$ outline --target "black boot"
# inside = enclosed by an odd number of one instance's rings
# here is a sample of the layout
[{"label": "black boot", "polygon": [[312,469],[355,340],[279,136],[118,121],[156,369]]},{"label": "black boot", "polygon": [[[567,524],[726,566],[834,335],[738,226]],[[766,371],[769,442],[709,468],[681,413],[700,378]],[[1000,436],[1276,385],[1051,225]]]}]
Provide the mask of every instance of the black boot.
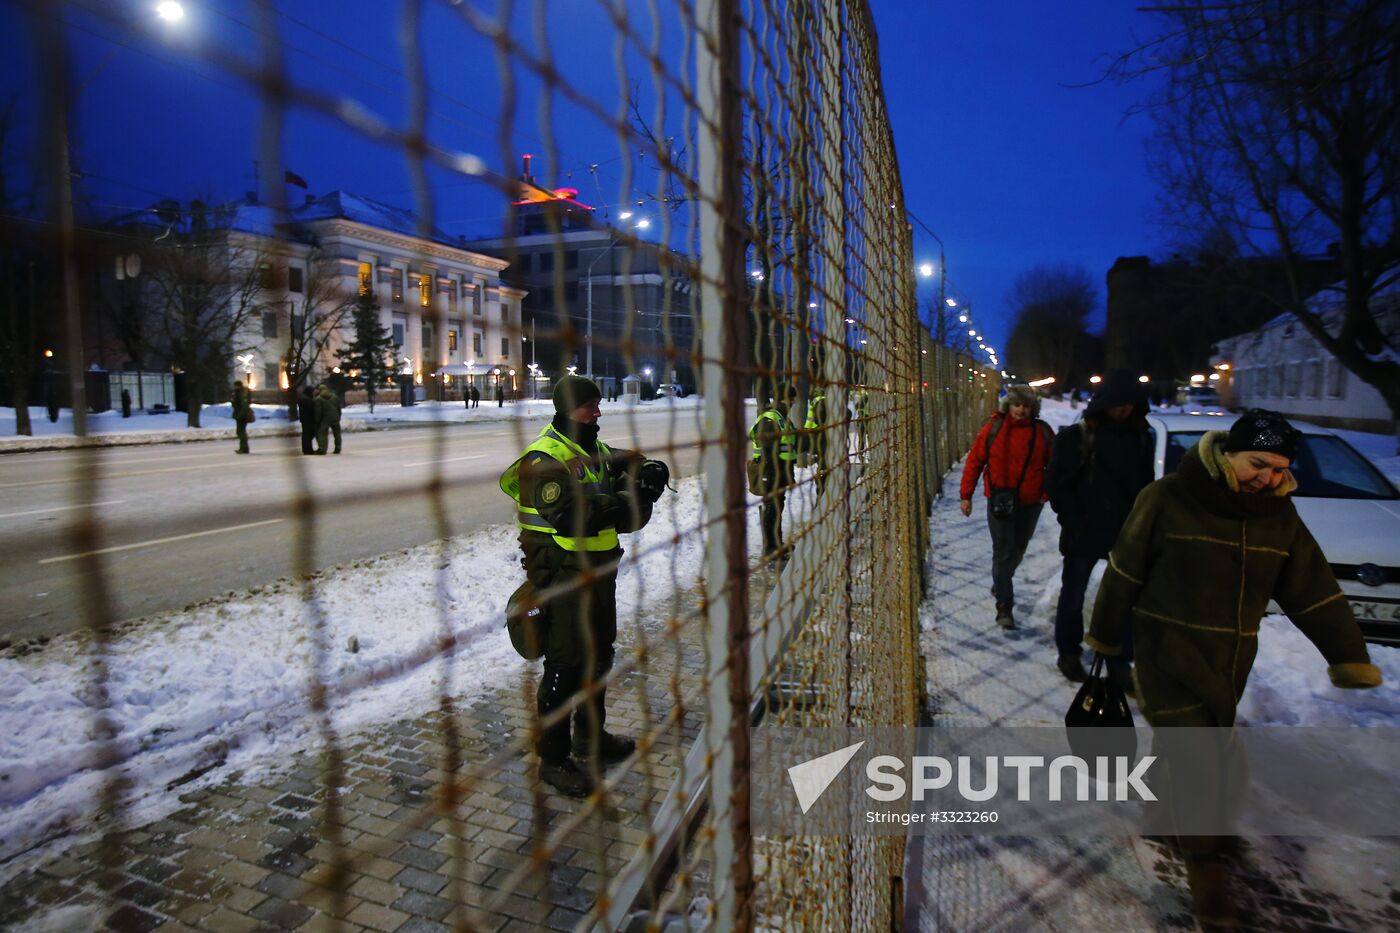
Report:
[{"label": "black boot", "polygon": [[1059,670],[1066,679],[1074,683],[1081,683],[1087,681],[1087,673],[1084,669],[1080,655],[1076,654],[1062,654],[1058,657],[1057,664]]},{"label": "black boot", "polygon": [[1009,602],[1007,603],[998,603],[996,609],[996,621],[998,625],[1007,630],[1016,629],[1016,624],[1013,612],[1014,604]]},{"label": "black boot", "polygon": [[[603,763],[613,763],[624,760],[636,750],[636,741],[628,737],[615,735],[603,730],[596,741],[598,760]],[[593,757],[593,741],[587,736],[576,736],[572,747],[575,756],[582,761],[587,761]]]},{"label": "black boot", "polygon": [[593,791],[593,782],[586,770],[582,768],[570,757],[557,762],[541,762],[540,771],[540,779],[567,797],[585,798]]}]

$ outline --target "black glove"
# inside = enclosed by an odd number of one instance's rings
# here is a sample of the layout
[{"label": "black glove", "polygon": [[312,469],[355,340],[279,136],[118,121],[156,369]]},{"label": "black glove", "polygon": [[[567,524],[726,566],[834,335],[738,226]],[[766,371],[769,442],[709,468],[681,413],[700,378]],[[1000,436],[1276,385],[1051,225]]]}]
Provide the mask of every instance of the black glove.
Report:
[{"label": "black glove", "polygon": [[637,482],[637,490],[640,496],[650,504],[654,504],[666,489],[669,482],[669,469],[664,462],[657,460],[645,460],[639,470]]}]

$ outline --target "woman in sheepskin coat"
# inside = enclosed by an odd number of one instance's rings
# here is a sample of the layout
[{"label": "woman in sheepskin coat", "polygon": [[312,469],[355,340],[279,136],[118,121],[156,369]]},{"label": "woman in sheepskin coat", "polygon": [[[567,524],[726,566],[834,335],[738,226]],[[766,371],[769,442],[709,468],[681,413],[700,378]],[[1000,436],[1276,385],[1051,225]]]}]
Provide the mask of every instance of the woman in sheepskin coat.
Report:
[{"label": "woman in sheepskin coat", "polygon": [[[1123,621],[1131,617],[1138,691],[1143,715],[1154,728],[1154,752],[1178,739],[1162,726],[1216,727],[1219,747],[1204,753],[1200,739],[1189,750],[1194,773],[1182,774],[1171,768],[1171,751],[1164,756],[1172,781],[1166,802],[1169,813],[1217,814],[1227,824],[1244,770],[1239,750],[1229,733],[1257,651],[1260,623],[1271,597],[1324,656],[1333,685],[1347,689],[1379,686],[1382,674],[1371,662],[1360,631],[1327,561],[1288,497],[1297,485],[1289,469],[1299,433],[1277,412],[1247,411],[1229,431],[1209,431],[1183,459],[1176,473],[1150,484],[1139,497],[1112,550],[1095,605],[1087,644],[1108,657],[1120,651]],[[1178,835],[1198,916],[1227,922],[1234,913],[1219,858],[1230,842],[1226,836]]]}]

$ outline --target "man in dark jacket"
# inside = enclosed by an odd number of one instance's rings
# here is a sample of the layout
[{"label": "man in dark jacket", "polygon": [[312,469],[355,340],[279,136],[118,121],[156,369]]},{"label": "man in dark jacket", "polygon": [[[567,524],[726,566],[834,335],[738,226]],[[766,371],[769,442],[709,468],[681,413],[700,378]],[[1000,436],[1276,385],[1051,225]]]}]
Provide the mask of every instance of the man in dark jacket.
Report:
[{"label": "man in dark jacket", "polygon": [[301,447],[303,455],[311,455],[315,453],[314,443],[316,434],[317,422],[315,392],[309,384],[303,387],[298,400],[298,418],[301,429]]},{"label": "man in dark jacket", "polygon": [[[1134,629],[1137,686],[1142,714],[1154,728],[1153,751],[1162,758],[1168,775],[1164,811],[1171,822],[1204,813],[1228,824],[1243,771],[1239,744],[1229,737],[1258,647],[1261,620],[1271,598],[1322,654],[1334,687],[1370,688],[1381,684],[1381,671],[1371,663],[1361,632],[1327,560],[1288,498],[1297,485],[1289,470],[1299,433],[1277,412],[1247,411],[1228,431],[1209,431],[1183,458],[1177,472],[1151,484],[1141,493],[1109,556],[1108,567],[1094,607],[1088,644],[1103,655],[1118,655],[1129,615]],[[1196,913],[1205,922],[1231,922],[1235,916],[1220,857],[1229,839],[1221,835],[1178,835]],[[1162,727],[1206,727],[1213,731],[1183,752],[1188,737],[1202,733]],[[1187,758],[1189,767],[1173,767]]]},{"label": "man in dark jacket", "polygon": [[992,572],[997,624],[1006,629],[1015,628],[1013,578],[1034,533],[1046,497],[1043,491],[1044,471],[1050,456],[1053,435],[1048,425],[1039,419],[1040,398],[1032,387],[1013,384],[1000,402],[999,410],[982,428],[968,453],[960,487],[960,507],[964,516],[971,516],[973,494],[980,476],[986,471],[985,494],[990,501],[994,489],[1014,489],[1014,510],[1007,517],[997,517],[989,500],[988,521],[993,546]]},{"label": "man in dark jacket", "polygon": [[[1083,605],[1087,585],[1097,560],[1106,559],[1140,491],[1154,479],[1152,435],[1146,423],[1147,399],[1134,375],[1123,370],[1110,372],[1087,406],[1082,421],[1065,428],[1055,437],[1052,456],[1046,474],[1046,490],[1061,527],[1059,547],[1063,556],[1062,583],[1055,619],[1055,637],[1060,672],[1073,683],[1087,679],[1082,663]],[[1127,665],[1131,662],[1130,628],[1125,627],[1123,653],[1111,669],[1125,687],[1132,687]]]},{"label": "man in dark jacket", "polygon": [[329,436],[334,436],[334,454],[341,454],[341,410],[339,401],[328,385],[323,383],[316,389],[315,406],[317,430],[317,454],[323,455],[327,453]]},{"label": "man in dark jacket", "polygon": [[500,487],[516,501],[522,562],[529,585],[545,598],[544,668],[537,692],[537,713],[543,721],[583,690],[588,697],[572,714],[542,728],[537,745],[541,779],[568,796],[585,797],[595,785],[603,762],[623,760],[635,750],[635,741],[605,731],[605,679],[613,663],[616,634],[616,574],[622,553],[617,534],[640,530],[650,519],[652,507],[668,484],[669,470],[661,461],[646,460],[634,451],[613,449],[598,439],[600,390],[590,379],[566,375],[556,384],[552,398],[556,414],[536,439],[501,476]]},{"label": "man in dark jacket", "polygon": [[251,404],[251,395],[243,381],[239,380],[234,383],[231,399],[231,414],[236,426],[236,433],[239,443],[236,453],[241,454],[250,454],[247,430],[247,424],[255,419]]}]

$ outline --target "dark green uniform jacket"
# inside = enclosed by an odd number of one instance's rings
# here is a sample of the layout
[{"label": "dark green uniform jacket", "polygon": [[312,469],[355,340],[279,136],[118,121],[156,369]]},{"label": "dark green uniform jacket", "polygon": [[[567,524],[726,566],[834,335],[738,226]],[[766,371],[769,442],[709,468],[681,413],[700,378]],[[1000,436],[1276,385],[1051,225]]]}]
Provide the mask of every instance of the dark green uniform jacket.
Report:
[{"label": "dark green uniform jacket", "polygon": [[1087,644],[1104,654],[1117,654],[1124,622],[1132,620],[1140,701],[1145,718],[1153,725],[1231,726],[1257,651],[1259,625],[1271,597],[1324,656],[1334,686],[1367,687],[1380,684],[1380,670],[1372,665],[1358,627],[1327,561],[1287,495],[1297,486],[1290,473],[1276,490],[1255,494],[1242,493],[1221,448],[1227,434],[1209,431],[1183,459],[1177,473],[1152,483],[1141,493],[1114,546],[1095,606]]}]

